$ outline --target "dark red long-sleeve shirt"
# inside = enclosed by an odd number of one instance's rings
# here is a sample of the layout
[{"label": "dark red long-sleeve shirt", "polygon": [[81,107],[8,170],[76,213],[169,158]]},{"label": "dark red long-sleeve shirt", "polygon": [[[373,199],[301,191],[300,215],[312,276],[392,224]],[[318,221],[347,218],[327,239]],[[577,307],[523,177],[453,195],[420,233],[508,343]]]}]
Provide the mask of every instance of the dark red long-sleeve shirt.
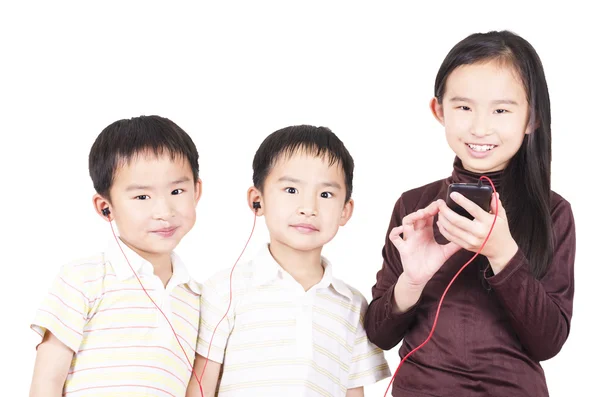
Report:
[{"label": "dark red long-sleeve shirt", "polygon": [[[553,191],[551,199],[551,212],[555,246],[554,258],[544,276],[539,281],[531,274],[527,259],[520,250],[500,273],[495,275],[485,272],[489,262],[481,255],[467,267],[455,281],[445,298],[434,335],[428,344],[408,358],[398,373],[391,392],[394,397],[423,397],[442,396],[463,397],[476,396],[539,397],[548,396],[546,381],[540,362],[557,355],[569,335],[574,289],[575,227],[570,204]],[[417,304],[407,312],[398,314],[393,312],[395,283],[403,270],[399,254],[386,235],[382,268],[377,274],[377,282],[372,289],[373,299],[366,314],[365,327],[370,340],[383,349],[391,349],[404,339],[399,351],[401,357],[423,342],[430,332],[439,300],[446,286],[459,269],[473,254],[465,250],[460,251],[450,258],[427,284]],[[388,230],[401,224],[404,216],[428,205],[436,199],[445,199],[448,185],[453,182],[477,182],[479,176],[465,170],[457,158],[451,177],[404,193],[396,203]],[[489,174],[501,195],[500,173]],[[447,242],[434,226],[435,239],[440,243]]]}]

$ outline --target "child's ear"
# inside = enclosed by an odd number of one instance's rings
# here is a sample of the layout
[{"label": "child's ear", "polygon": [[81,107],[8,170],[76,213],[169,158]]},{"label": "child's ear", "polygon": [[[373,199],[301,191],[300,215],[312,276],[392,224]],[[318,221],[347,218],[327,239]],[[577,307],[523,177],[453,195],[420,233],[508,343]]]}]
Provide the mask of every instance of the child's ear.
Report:
[{"label": "child's ear", "polygon": [[[110,203],[107,199],[97,193],[93,197],[93,204],[96,211],[104,220],[110,221],[113,219],[110,210]],[[106,209],[110,211],[104,212],[102,211]]]},{"label": "child's ear", "polygon": [[540,124],[539,119],[535,118],[537,119],[532,122],[528,122],[525,132],[526,135],[533,133],[535,130],[539,128]]},{"label": "child's ear", "polygon": [[444,126],[444,121],[443,108],[442,103],[438,102],[438,99],[435,97],[431,99],[430,104],[430,109],[433,115],[438,122]]},{"label": "child's ear", "polygon": [[341,215],[339,225],[343,226],[348,222],[351,217],[353,213],[354,206],[354,202],[353,199],[349,199],[345,204]]},{"label": "child's ear", "polygon": [[202,194],[202,182],[200,178],[199,177],[195,184],[194,195],[195,200],[195,204],[197,205],[199,201]]},{"label": "child's ear", "polygon": [[262,195],[260,191],[254,185],[248,189],[247,196],[247,202],[252,212],[256,213],[257,216],[262,216],[264,213],[264,203],[262,199]]}]

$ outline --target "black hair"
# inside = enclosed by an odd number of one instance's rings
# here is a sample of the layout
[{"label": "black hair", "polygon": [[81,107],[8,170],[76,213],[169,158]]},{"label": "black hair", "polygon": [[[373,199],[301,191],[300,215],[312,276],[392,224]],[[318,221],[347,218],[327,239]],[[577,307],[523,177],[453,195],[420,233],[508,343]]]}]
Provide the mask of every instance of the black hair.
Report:
[{"label": "black hair", "polygon": [[459,66],[494,61],[509,65],[518,73],[526,93],[530,110],[529,125],[534,127],[531,133],[526,135],[518,151],[509,162],[502,175],[501,185],[503,197],[502,201],[507,213],[510,229],[518,245],[529,260],[531,273],[538,279],[542,277],[553,258],[554,246],[550,208],[551,189],[550,185],[551,167],[551,117],[549,93],[541,60],[532,45],[521,37],[509,31],[492,31],[487,33],[479,33],[468,36],[453,47],[444,60],[436,77],[434,91],[436,99],[441,105],[448,76]]},{"label": "black hair", "polygon": [[199,169],[197,149],[189,135],[171,120],[155,115],[153,116],[143,116],[115,121],[104,129],[98,136],[92,146],[89,156],[89,172],[96,192],[105,198],[110,199],[110,189],[114,181],[115,173],[122,164],[129,161],[134,157],[142,153],[152,153],[158,156],[167,153],[173,158],[180,157],[189,161],[193,174],[194,181],[198,180]]},{"label": "black hair", "polygon": [[327,127],[319,127],[308,125],[298,125],[284,128],[270,134],[262,143],[254,156],[253,165],[253,183],[256,188],[262,191],[266,179],[274,164],[280,157],[285,155],[289,156],[295,154],[298,150],[302,150],[317,157],[328,157],[330,165],[339,164],[345,174],[346,202],[351,198],[354,166],[353,159],[341,140]]}]

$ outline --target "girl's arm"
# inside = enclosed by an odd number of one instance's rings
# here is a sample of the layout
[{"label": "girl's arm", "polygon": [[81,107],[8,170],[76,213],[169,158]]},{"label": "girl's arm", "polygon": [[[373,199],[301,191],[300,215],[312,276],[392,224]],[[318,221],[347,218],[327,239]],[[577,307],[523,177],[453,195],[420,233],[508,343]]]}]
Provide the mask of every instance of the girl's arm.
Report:
[{"label": "girl's arm", "polygon": [[553,226],[555,245],[553,260],[544,276],[539,280],[535,279],[529,270],[529,264],[522,251],[518,250],[501,272],[487,279],[502,304],[509,313],[512,325],[524,348],[534,360],[541,361],[550,359],[560,351],[569,334],[572,312],[574,289],[574,264],[576,243],[574,220],[570,204],[563,199],[552,211]]},{"label": "girl's arm", "polygon": [[[539,281],[533,276],[527,259],[510,234],[506,213],[498,197],[498,207],[492,199],[492,212],[498,214],[496,223],[487,243],[481,253],[487,257],[494,275],[486,278],[501,303],[508,312],[511,324],[525,351],[534,359],[541,362],[554,356],[560,351],[568,336],[570,327],[574,290],[575,226],[570,203],[555,195],[553,208],[551,212],[555,246],[553,260],[549,265],[545,274]],[[459,195],[455,197],[456,201],[476,218],[472,221],[453,213],[444,203],[440,203],[440,212],[439,221],[440,231],[449,241],[454,241],[467,250],[477,251],[488,233],[495,215],[486,213],[474,203]]]},{"label": "girl's arm", "polygon": [[412,308],[402,312],[396,309],[395,302],[395,286],[403,269],[399,254],[392,242],[387,237],[393,228],[401,225],[405,210],[401,196],[396,203],[393,211],[382,252],[383,262],[382,268],[378,271],[376,284],[372,288],[373,299],[369,305],[364,322],[365,330],[370,341],[382,349],[387,350],[398,344],[404,336],[406,331],[412,323],[420,294],[416,298]]},{"label": "girl's arm", "polygon": [[414,319],[415,311],[425,286],[448,258],[458,251],[460,247],[452,242],[441,246],[434,240],[433,225],[434,216],[439,212],[439,204],[435,202],[424,208],[405,216],[406,210],[401,197],[396,204],[388,232],[389,236],[383,249],[384,265],[377,275],[377,283],[373,288],[373,298],[365,319],[365,328],[369,339],[382,349],[390,349],[400,342]]}]

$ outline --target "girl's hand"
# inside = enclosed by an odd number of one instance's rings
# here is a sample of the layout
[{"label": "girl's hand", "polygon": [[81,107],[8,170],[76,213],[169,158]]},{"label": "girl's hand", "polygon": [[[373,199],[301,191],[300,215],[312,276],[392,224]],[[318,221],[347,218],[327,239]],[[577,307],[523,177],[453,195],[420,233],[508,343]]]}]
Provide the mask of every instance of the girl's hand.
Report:
[{"label": "girl's hand", "polygon": [[498,215],[492,232],[481,254],[487,257],[495,274],[499,273],[516,253],[518,247],[510,232],[505,209],[504,209],[497,193],[497,207],[495,197],[492,197],[491,213],[487,213],[479,206],[457,192],[452,192],[451,198],[473,216],[472,220],[457,214],[448,207],[442,200],[438,200],[439,210],[439,215],[437,224],[442,235],[449,241],[471,252],[478,252],[488,234],[493,223],[495,214]]},{"label": "girl's hand", "polygon": [[434,202],[428,206],[404,217],[402,225],[391,230],[389,237],[399,253],[402,261],[403,271],[401,277],[408,285],[417,289],[423,287],[449,258],[461,248],[458,244],[451,242],[445,245],[440,245],[435,241],[433,233],[433,225],[434,217],[439,211],[439,202]]}]

